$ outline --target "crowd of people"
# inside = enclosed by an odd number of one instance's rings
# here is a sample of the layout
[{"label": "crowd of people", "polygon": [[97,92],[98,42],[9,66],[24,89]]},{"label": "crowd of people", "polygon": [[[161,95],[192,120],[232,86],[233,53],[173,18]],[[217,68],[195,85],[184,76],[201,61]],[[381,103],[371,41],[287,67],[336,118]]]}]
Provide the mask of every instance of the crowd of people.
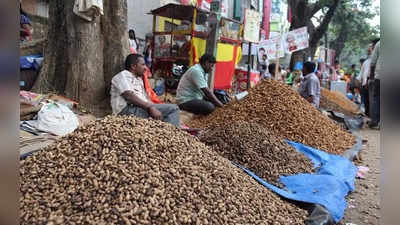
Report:
[{"label": "crowd of people", "polygon": [[316,63],[312,62],[297,62],[292,69],[288,68],[283,69],[281,64],[276,71],[276,63],[269,64],[266,56],[262,54],[262,58],[259,61],[259,69],[262,79],[276,79],[296,88],[301,96],[317,107],[319,106],[320,90],[322,86],[329,88],[331,82],[342,80],[346,82],[346,87],[347,97],[359,105],[361,110],[370,118],[369,127],[374,128],[379,128],[380,118],[380,84],[381,62],[379,55],[380,43],[380,38],[371,41],[367,51],[367,58],[360,58],[360,65],[352,64],[350,70],[345,72],[338,60],[334,60],[334,65],[325,69],[325,65],[321,62]]}]

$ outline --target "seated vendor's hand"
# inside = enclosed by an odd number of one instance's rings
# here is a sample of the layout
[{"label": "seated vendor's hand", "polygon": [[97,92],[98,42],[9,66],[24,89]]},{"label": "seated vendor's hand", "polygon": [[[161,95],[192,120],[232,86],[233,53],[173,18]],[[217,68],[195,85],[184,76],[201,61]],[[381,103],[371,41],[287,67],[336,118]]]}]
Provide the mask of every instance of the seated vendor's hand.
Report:
[{"label": "seated vendor's hand", "polygon": [[162,118],[162,113],[154,107],[152,105],[149,109],[149,113],[151,117],[157,120],[161,120]]}]

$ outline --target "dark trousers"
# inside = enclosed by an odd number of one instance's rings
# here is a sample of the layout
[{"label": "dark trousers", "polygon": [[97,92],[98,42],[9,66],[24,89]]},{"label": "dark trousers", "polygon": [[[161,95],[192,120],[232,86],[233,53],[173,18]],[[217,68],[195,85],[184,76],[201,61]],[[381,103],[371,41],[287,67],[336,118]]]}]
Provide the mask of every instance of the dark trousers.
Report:
[{"label": "dark trousers", "polygon": [[[154,104],[154,107],[161,112],[162,116],[162,121],[165,122],[170,123],[174,125],[179,128],[180,128],[180,111],[177,105],[173,104]],[[149,118],[151,117],[147,110],[132,105],[128,105],[118,114],[121,115],[133,115],[137,117],[144,118]]]},{"label": "dark trousers", "polygon": [[370,111],[371,117],[371,124],[374,125],[378,125],[380,121],[380,81],[379,79],[375,79],[373,83],[372,81],[371,84],[373,87],[373,93],[371,105],[371,113]]},{"label": "dark trousers", "polygon": [[181,110],[187,111],[194,114],[203,115],[207,115],[211,113],[215,110],[215,108],[214,104],[208,101],[204,100],[194,99],[196,100],[193,100],[180,104],[179,107]]},{"label": "dark trousers", "polygon": [[363,87],[360,89],[361,101],[364,105],[365,111],[365,113],[369,118],[370,114],[370,103],[368,87]]}]

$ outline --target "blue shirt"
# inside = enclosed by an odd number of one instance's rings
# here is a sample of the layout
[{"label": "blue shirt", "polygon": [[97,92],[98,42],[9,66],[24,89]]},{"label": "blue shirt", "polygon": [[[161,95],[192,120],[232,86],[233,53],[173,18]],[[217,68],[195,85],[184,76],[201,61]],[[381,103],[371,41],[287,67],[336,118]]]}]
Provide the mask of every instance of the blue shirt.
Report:
[{"label": "blue shirt", "polygon": [[309,98],[310,96],[314,96],[314,99],[312,103],[314,106],[318,108],[319,107],[320,99],[320,82],[318,78],[314,73],[310,73],[304,77],[304,79],[300,85],[299,89],[298,90],[300,95],[305,98]]}]

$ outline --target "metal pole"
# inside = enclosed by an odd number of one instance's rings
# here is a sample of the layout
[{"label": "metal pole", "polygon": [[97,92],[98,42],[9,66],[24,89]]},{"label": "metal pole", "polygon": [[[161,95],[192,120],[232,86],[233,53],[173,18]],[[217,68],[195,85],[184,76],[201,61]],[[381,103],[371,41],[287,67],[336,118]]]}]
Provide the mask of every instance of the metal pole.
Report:
[{"label": "metal pole", "polygon": [[247,79],[247,90],[250,89],[250,81],[251,69],[252,59],[251,52],[252,44],[250,41],[248,51],[248,58],[247,65],[248,63]]},{"label": "metal pole", "polygon": [[328,58],[328,54],[329,52],[328,47],[329,49],[328,42],[328,37],[326,32],[325,37],[325,60],[324,58],[325,64],[329,63],[327,62]]}]

